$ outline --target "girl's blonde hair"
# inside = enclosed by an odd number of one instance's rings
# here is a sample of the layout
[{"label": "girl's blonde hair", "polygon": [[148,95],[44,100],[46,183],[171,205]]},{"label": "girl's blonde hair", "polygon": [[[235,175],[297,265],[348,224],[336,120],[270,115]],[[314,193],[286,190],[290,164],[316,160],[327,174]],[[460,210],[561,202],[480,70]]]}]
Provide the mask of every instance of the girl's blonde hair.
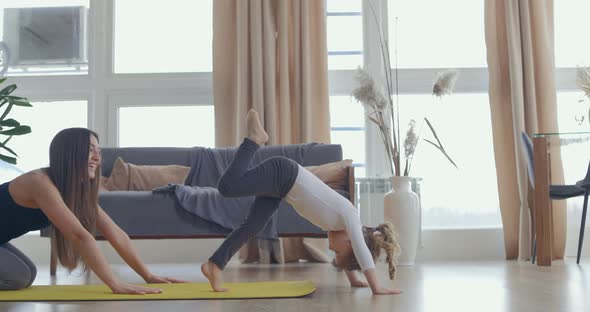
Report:
[{"label": "girl's blonde hair", "polygon": [[[388,263],[389,271],[389,276],[392,281],[395,277],[398,256],[401,252],[398,235],[391,222],[386,221],[375,227],[363,227],[363,236],[375,262],[378,260],[382,248],[386,253],[386,257],[385,261]],[[360,266],[357,261],[353,252],[347,264],[342,267],[336,265],[334,260],[333,265],[340,269],[343,269],[348,271],[361,270]]]}]

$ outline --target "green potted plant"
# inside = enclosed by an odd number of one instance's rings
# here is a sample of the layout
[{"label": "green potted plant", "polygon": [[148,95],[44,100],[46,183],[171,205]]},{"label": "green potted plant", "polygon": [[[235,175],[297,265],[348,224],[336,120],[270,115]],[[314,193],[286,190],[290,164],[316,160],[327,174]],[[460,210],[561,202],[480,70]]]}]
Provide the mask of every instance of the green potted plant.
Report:
[{"label": "green potted plant", "polygon": [[[10,148],[7,145],[13,136],[18,136],[27,134],[31,132],[31,128],[26,125],[22,125],[16,120],[12,118],[8,118],[8,116],[14,106],[33,107],[26,98],[12,95],[12,94],[17,88],[16,84],[11,84],[0,90],[0,113],[1,111],[0,120],[0,160],[15,165],[17,162],[18,155]],[[0,86],[5,82],[7,78],[0,78]]]}]

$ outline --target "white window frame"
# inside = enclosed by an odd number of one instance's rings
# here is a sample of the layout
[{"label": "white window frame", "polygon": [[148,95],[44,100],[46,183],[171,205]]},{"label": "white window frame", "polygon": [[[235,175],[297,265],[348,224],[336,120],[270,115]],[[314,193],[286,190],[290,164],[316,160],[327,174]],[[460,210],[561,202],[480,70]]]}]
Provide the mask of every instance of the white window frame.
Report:
[{"label": "white window frame", "polygon": [[9,81],[18,85],[19,95],[27,97],[32,101],[86,100],[88,104],[88,127],[99,134],[102,146],[113,147],[118,146],[118,111],[120,107],[133,106],[160,106],[197,105],[205,103],[213,106],[212,79],[212,72],[184,73],[114,74],[114,0],[90,0],[87,41],[89,74],[74,75],[10,76]]}]

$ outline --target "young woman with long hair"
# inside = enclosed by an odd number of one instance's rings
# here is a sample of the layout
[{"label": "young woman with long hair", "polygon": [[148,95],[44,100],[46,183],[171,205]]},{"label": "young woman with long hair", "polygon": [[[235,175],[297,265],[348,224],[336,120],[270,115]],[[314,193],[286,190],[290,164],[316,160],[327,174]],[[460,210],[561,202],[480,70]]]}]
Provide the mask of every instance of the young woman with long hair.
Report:
[{"label": "young woman with long hair", "polygon": [[93,235],[97,229],[111,244],[128,265],[132,268],[148,283],[160,283],[183,282],[179,280],[153,275],[139,258],[127,234],[119,228],[98,204],[98,191],[101,173],[101,159],[98,135],[87,128],[71,128],[60,131],[53,139],[50,146],[50,167],[30,171],[0,186],[0,290],[15,290],[25,288],[32,284],[37,272],[34,264],[21,252],[8,242],[30,231],[42,229],[52,223],[53,227],[51,238],[56,247],[58,258],[61,264],[70,270],[75,269],[81,261],[86,269],[90,269],[116,294],[137,294],[160,293],[160,289],[150,288],[124,283],[115,276],[98,246]]}]

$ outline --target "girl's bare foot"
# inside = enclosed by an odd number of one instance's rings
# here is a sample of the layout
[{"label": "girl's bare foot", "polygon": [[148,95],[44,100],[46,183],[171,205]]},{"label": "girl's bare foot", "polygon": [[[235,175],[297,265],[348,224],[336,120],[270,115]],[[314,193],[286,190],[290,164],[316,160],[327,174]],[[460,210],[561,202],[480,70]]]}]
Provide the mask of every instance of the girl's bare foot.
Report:
[{"label": "girl's bare foot", "polygon": [[201,265],[201,270],[204,276],[208,279],[210,284],[212,288],[215,292],[224,292],[228,291],[228,289],[221,287],[222,283],[221,276],[221,269],[215,264],[209,261],[206,262]]},{"label": "girl's bare foot", "polygon": [[248,139],[249,139],[255,142],[259,145],[265,144],[269,139],[269,137],[260,122],[258,114],[254,109],[249,109],[247,116],[247,123]]}]

